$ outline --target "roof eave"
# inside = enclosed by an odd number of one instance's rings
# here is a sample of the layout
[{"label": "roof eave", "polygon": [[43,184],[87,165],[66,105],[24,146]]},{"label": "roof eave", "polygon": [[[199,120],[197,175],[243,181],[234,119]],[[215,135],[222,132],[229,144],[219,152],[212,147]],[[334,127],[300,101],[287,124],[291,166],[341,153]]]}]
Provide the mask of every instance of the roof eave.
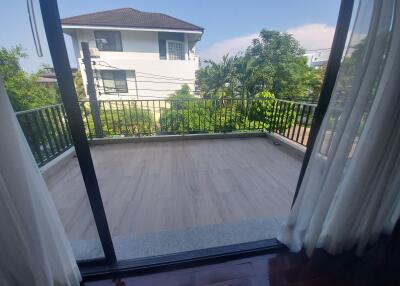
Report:
[{"label": "roof eave", "polygon": [[62,24],[62,28],[65,29],[89,29],[110,30],[121,30],[140,31],[144,31],[165,32],[181,32],[192,34],[203,34],[204,30],[204,28],[196,29],[181,29],[171,28],[149,27],[131,27],[117,26],[107,25],[109,26],[101,25],[91,25],[71,24]]}]

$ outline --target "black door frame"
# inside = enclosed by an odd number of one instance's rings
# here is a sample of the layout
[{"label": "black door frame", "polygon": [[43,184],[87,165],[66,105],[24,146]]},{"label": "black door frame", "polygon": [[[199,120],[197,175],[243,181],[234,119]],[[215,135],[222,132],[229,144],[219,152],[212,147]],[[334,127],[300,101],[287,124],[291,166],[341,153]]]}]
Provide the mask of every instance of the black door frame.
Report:
[{"label": "black door frame", "polygon": [[[39,0],[47,39],[62,99],[65,107],[76,152],[101,243],[105,254],[105,258],[77,262],[85,280],[91,280],[110,277],[130,275],[134,273],[143,273],[151,271],[160,271],[204,264],[218,263],[222,261],[267,253],[288,250],[275,239],[266,240],[240,244],[186,252],[178,254],[122,261],[117,261],[101,197],[97,179],[78,104],[61,24],[58,7],[56,0]],[[294,203],[306,169],[316,137],[327,109],[340,65],[350,24],[354,4],[354,0],[342,0],[338,18],[330,56],[328,62],[326,75],[322,87],[321,95],[314,115],[312,127],[308,144],[293,202]]]}]

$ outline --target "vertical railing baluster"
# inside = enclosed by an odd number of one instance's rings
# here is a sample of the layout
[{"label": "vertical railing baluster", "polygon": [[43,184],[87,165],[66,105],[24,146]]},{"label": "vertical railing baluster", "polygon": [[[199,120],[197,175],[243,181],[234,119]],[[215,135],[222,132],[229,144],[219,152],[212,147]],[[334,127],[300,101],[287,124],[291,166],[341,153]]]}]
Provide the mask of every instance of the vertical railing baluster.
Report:
[{"label": "vertical railing baluster", "polygon": [[106,121],[106,126],[108,135],[111,135],[110,130],[108,119],[106,108],[105,106],[105,102],[103,101],[102,100],[101,104],[103,108],[105,123]]},{"label": "vertical railing baluster", "polygon": [[27,113],[25,114],[24,115],[25,121],[27,128],[28,133],[30,138],[32,138],[32,143],[34,147],[34,149],[38,157],[40,166],[46,161],[43,157],[42,153],[40,149],[40,143],[37,141],[36,132],[34,132],[31,123],[32,120],[30,120],[28,115],[31,115],[30,117],[32,117],[32,112],[31,114]]},{"label": "vertical railing baluster", "polygon": [[264,132],[265,128],[265,123],[267,114],[267,110],[268,104],[264,103],[268,101],[262,99],[258,99],[259,103],[260,107],[261,105],[261,110],[265,110],[264,111],[262,119],[262,127],[258,129],[260,130],[258,131]]},{"label": "vertical railing baluster", "polygon": [[112,132],[111,136],[116,135],[117,131],[114,118],[113,112],[113,108],[111,102],[112,101],[108,101],[109,108],[110,110],[110,114],[113,128],[113,132]]},{"label": "vertical railing baluster", "polygon": [[[165,116],[165,118],[166,132],[168,133],[170,129],[169,130],[168,120],[168,116]],[[169,121],[169,124],[172,125],[173,117],[173,115],[171,109],[170,107],[169,113],[170,115],[171,113],[171,117]],[[165,114],[168,115],[167,106],[167,100],[164,100],[164,102]],[[169,105],[171,108],[171,103],[169,103]],[[172,126],[171,129],[172,131]]]},{"label": "vertical railing baluster", "polygon": [[278,134],[282,134],[282,127],[285,114],[285,102],[281,101],[279,103],[279,109],[278,126]]},{"label": "vertical railing baluster", "polygon": [[277,123],[277,133],[280,134],[281,134],[281,127],[282,123],[281,123],[283,119],[284,103],[281,101],[279,101],[279,107]]},{"label": "vertical railing baluster", "polygon": [[126,112],[125,107],[124,100],[121,101],[123,116],[124,120],[123,121],[124,126],[125,124],[125,129],[126,135],[129,135],[129,132],[127,120],[128,120],[126,116]]},{"label": "vertical railing baluster", "polygon": [[151,135],[151,117],[149,107],[149,102],[148,100],[146,101],[146,105],[148,120],[148,128],[149,132],[148,135]]},{"label": "vertical railing baluster", "polygon": [[55,109],[57,108],[57,105],[53,106],[52,106],[49,108],[49,112],[53,122],[56,134],[56,137],[59,143],[62,152],[65,148],[66,148],[67,144],[64,140],[61,130],[60,126],[56,113]]},{"label": "vertical railing baluster", "polygon": [[120,117],[118,105],[118,101],[115,100],[114,102],[116,106],[117,117],[117,121],[118,125],[119,135],[122,135],[123,134],[122,130]]},{"label": "vertical railing baluster", "polygon": [[[63,111],[62,106],[58,106],[56,109],[56,112],[59,119],[63,135],[67,146],[68,146],[72,145],[71,141],[69,136],[70,136],[68,127],[65,126],[67,123],[65,119],[65,113],[63,113]],[[62,114],[64,115],[61,115]]]},{"label": "vertical railing baluster", "polygon": [[[271,99],[272,101],[273,106],[272,109],[271,117],[267,118],[269,126],[268,125],[268,130],[270,133],[275,132],[275,119],[276,107],[277,103],[276,99]],[[268,103],[268,107],[270,105],[269,101]]]},{"label": "vertical railing baluster", "polygon": [[61,151],[65,150],[67,146],[67,143],[63,141],[63,137],[60,128],[59,123],[56,116],[55,112],[55,108],[57,107],[50,107],[50,109],[55,128],[57,134],[56,136],[59,142],[60,150]]},{"label": "vertical railing baluster", "polygon": [[38,111],[40,120],[43,128],[44,128],[44,133],[50,148],[51,154],[51,156],[55,156],[56,152],[52,141],[49,133],[49,129],[47,125],[46,121],[43,114],[43,109]]},{"label": "vertical railing baluster", "polygon": [[231,132],[233,132],[234,131],[232,127],[232,121],[233,105],[233,100],[235,99],[229,99],[230,103],[230,110],[229,119],[229,123],[230,129],[227,130]]},{"label": "vertical railing baluster", "polygon": [[32,112],[31,115],[32,115],[36,130],[39,135],[40,140],[40,144],[43,150],[45,155],[44,162],[47,162],[50,157],[48,152],[45,140],[43,134],[42,128],[40,127],[38,119],[37,120],[38,115],[36,112]]},{"label": "vertical railing baluster", "polygon": [[238,99],[233,99],[234,111],[234,128],[235,132],[237,128],[237,111],[238,103]]},{"label": "vertical railing baluster", "polygon": [[85,118],[86,122],[86,125],[88,129],[89,134],[89,138],[92,139],[93,139],[92,132],[91,133],[90,123],[88,119],[88,116],[87,111],[85,106],[85,102],[83,102],[82,105]]},{"label": "vertical railing baluster", "polygon": [[[158,100],[158,104],[159,116],[159,131],[162,135],[163,131],[163,127],[162,120],[166,121],[164,120],[166,119],[163,119],[162,115],[162,111],[161,102],[162,101]],[[165,125],[165,122],[164,123]]]},{"label": "vertical railing baluster", "polygon": [[[308,110],[306,120],[306,124],[305,124],[302,136],[302,139],[301,144],[304,145],[305,145],[304,142],[307,128],[309,121],[311,111],[312,107],[313,106],[307,106],[309,107]],[[306,142],[305,142],[306,144],[308,143]],[[308,137],[307,140],[308,142]]]},{"label": "vertical railing baluster", "polygon": [[[252,123],[253,126],[251,130],[256,130],[256,125],[255,127],[256,120],[253,120],[253,125]],[[251,105],[253,109],[254,103],[254,98],[252,98],[251,101],[252,101],[252,105]]]},{"label": "vertical railing baluster", "polygon": [[154,127],[154,135],[158,134],[157,133],[157,126],[156,117],[155,106],[154,101],[156,100],[152,100],[153,113]]},{"label": "vertical railing baluster", "polygon": [[285,105],[285,110],[284,112],[286,116],[284,120],[284,122],[282,136],[285,136],[287,128],[288,128],[289,114],[291,108],[291,104],[288,102],[286,102]]},{"label": "vertical railing baluster", "polygon": [[244,98],[240,99],[240,103],[241,105],[240,110],[241,110],[240,114],[239,123],[239,129],[241,132],[243,125],[243,116],[242,116],[244,109],[244,99],[242,99]]},{"label": "vertical railing baluster", "polygon": [[[247,130],[249,130],[250,132],[251,128],[251,125],[250,114],[252,106],[252,99],[249,98],[248,100],[247,115],[248,122],[247,126]],[[250,108],[249,106],[250,104]]]},{"label": "vertical railing baluster", "polygon": [[[145,125],[146,127],[144,120],[144,115],[143,106],[143,102],[141,99],[140,101],[141,117],[142,124],[144,131],[145,131]],[[143,132],[143,136],[145,133],[145,132]]]},{"label": "vertical railing baluster", "polygon": [[132,118],[131,102],[131,100],[128,100],[129,117],[130,125],[131,134],[129,135],[134,136],[134,126]]},{"label": "vertical railing baluster", "polygon": [[190,128],[190,103],[188,99],[187,102],[187,111],[188,109],[187,116],[187,132],[189,135],[190,130],[189,132]]},{"label": "vertical railing baluster", "polygon": [[297,107],[294,120],[294,125],[292,130],[292,134],[290,138],[290,140],[293,140],[296,129],[296,128],[298,121],[298,115],[300,111],[300,104],[296,103]]},{"label": "vertical railing baluster", "polygon": [[246,104],[245,111],[245,116],[244,127],[243,129],[244,131],[247,130],[248,127],[246,127],[250,124],[249,121],[250,123],[249,114],[249,100],[248,97],[245,101],[245,106]]},{"label": "vertical railing baluster", "polygon": [[305,107],[307,107],[303,104],[302,103],[302,108],[299,124],[298,131],[297,129],[296,142],[299,143],[300,143],[299,138],[301,131],[301,129],[303,125],[303,121],[305,112]]},{"label": "vertical railing baluster", "polygon": [[57,137],[50,115],[48,108],[45,108],[43,109],[45,118],[45,122],[47,122],[48,136],[50,140],[51,140],[54,147],[54,155],[61,151],[62,150],[58,141],[56,137]]},{"label": "vertical railing baluster", "polygon": [[61,111],[63,118],[65,122],[66,131],[67,133],[70,144],[73,145],[72,137],[69,124],[69,120],[66,113],[64,106],[65,105],[61,105]]},{"label": "vertical railing baluster", "polygon": [[[198,132],[200,133],[204,133],[202,132],[201,123],[201,118],[200,114],[204,114],[205,113],[201,112],[201,102],[199,98],[197,101],[196,99],[195,105],[196,103],[196,108],[198,115]],[[204,117],[203,120],[205,119]]]},{"label": "vertical railing baluster", "polygon": [[137,99],[135,102],[135,110],[136,124],[138,135],[139,139],[141,135],[141,130],[139,121],[139,117],[137,107]]},{"label": "vertical railing baluster", "polygon": [[225,105],[224,116],[224,125],[223,132],[226,133],[226,129],[227,117],[227,109],[228,99],[226,99],[222,101],[222,105],[223,104]]}]

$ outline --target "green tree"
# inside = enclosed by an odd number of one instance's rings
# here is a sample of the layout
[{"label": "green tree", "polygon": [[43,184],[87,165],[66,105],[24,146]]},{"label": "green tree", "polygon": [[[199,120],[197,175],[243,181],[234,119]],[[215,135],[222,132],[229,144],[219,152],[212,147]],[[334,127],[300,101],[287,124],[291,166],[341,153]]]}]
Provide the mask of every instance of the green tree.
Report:
[{"label": "green tree", "polygon": [[260,33],[258,38],[253,40],[252,45],[247,49],[246,53],[250,58],[254,57],[258,65],[269,71],[271,87],[267,81],[265,85],[266,89],[271,91],[277,98],[288,98],[306,95],[308,87],[308,76],[310,69],[307,65],[307,61],[304,55],[305,50],[301,47],[299,43],[292,35],[285,33],[263,29]]},{"label": "green tree", "polygon": [[186,84],[182,85],[181,89],[170,95],[169,100],[170,106],[161,110],[160,119],[160,130],[167,133],[171,132],[180,134],[185,133],[194,133],[204,128],[210,124],[207,120],[207,116],[206,112],[210,106],[203,107],[199,101],[191,94],[189,86]]},{"label": "green tree", "polygon": [[231,57],[230,58],[228,54],[223,56],[222,60],[219,64],[211,60],[206,60],[205,62],[207,66],[205,68],[199,69],[196,73],[196,84],[201,93],[202,97],[207,98],[216,98],[233,97],[236,84],[237,80],[236,75],[235,66],[237,59],[236,57]]},{"label": "green tree", "polygon": [[196,74],[196,85],[202,96],[206,98],[231,98],[235,97],[248,98],[254,97],[258,93],[267,90],[271,92],[278,98],[293,98],[307,95],[310,89],[309,85],[316,83],[310,81],[315,79],[313,70],[308,67],[306,57],[303,56],[305,51],[300,45],[298,41],[288,34],[264,29],[260,33],[259,38],[255,39],[243,55],[231,57],[225,55],[219,63],[209,60],[205,61],[206,66],[198,70]]},{"label": "green tree", "polygon": [[60,101],[59,91],[56,87],[42,85],[38,83],[38,78],[41,71],[40,70],[36,73],[32,74],[25,72],[20,65],[20,59],[26,58],[27,54],[23,52],[22,46],[17,46],[9,49],[2,47],[0,50],[0,75],[4,81],[6,89],[12,105],[15,111],[35,108],[56,103]]},{"label": "green tree", "polygon": [[83,99],[85,97],[85,93],[83,81],[81,72],[82,71],[78,70],[75,75],[74,79],[74,83],[77,96],[79,100]]},{"label": "green tree", "polygon": [[308,81],[309,85],[309,92],[307,96],[309,101],[313,102],[317,102],[319,98],[321,91],[323,81],[325,76],[326,70],[326,65],[323,65],[310,71]]}]

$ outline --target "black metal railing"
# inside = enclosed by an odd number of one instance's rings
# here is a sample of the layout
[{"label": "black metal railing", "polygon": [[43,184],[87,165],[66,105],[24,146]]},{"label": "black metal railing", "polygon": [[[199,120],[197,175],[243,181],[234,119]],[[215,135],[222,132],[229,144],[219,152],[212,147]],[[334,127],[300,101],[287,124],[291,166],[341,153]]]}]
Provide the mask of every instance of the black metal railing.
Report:
[{"label": "black metal railing", "polygon": [[[268,132],[278,134],[302,145],[306,145],[316,105],[315,104],[267,98],[239,99],[198,99],[135,100],[102,100],[91,102],[86,100],[78,102],[81,112],[87,137],[91,140],[95,138],[140,137],[147,136],[242,132]],[[58,104],[41,108],[18,112],[16,114],[39,167],[45,164],[72,146],[72,142],[64,109],[62,104]],[[98,109],[93,113],[93,108]],[[97,120],[97,128],[94,127]]]},{"label": "black metal railing", "polygon": [[[258,131],[269,130],[272,123],[271,113],[276,102],[272,99],[170,99],[166,100],[108,100],[96,101],[99,115],[97,119],[102,127],[101,134],[96,134],[94,127],[95,118],[90,110],[90,101],[79,101],[83,116],[86,132],[89,138],[125,136],[134,137],[161,135],[166,135],[239,132]],[[287,125],[282,125],[274,127],[280,129]]]},{"label": "black metal railing", "polygon": [[275,99],[256,98],[252,99],[179,99],[157,100],[107,100],[97,101],[99,118],[97,118],[101,127],[101,134],[96,134],[94,120],[89,101],[79,101],[83,117],[86,131],[88,138],[117,137],[135,137],[161,135],[176,135],[210,133],[218,133],[260,131],[266,131],[276,133],[300,144],[305,146],[307,144],[308,136],[316,106],[316,104]]},{"label": "black metal railing", "polygon": [[42,166],[61,154],[72,146],[72,142],[65,112],[62,104],[57,104],[40,108],[17,112],[16,115],[33,154],[39,166]]},{"label": "black metal railing", "polygon": [[[317,105],[312,103],[287,101],[285,100],[276,99],[275,102],[274,116],[273,116],[276,120],[273,125],[274,127],[270,132],[276,133],[304,146],[306,146],[308,141],[309,134],[315,110]],[[280,126],[283,122],[284,127]]]}]

